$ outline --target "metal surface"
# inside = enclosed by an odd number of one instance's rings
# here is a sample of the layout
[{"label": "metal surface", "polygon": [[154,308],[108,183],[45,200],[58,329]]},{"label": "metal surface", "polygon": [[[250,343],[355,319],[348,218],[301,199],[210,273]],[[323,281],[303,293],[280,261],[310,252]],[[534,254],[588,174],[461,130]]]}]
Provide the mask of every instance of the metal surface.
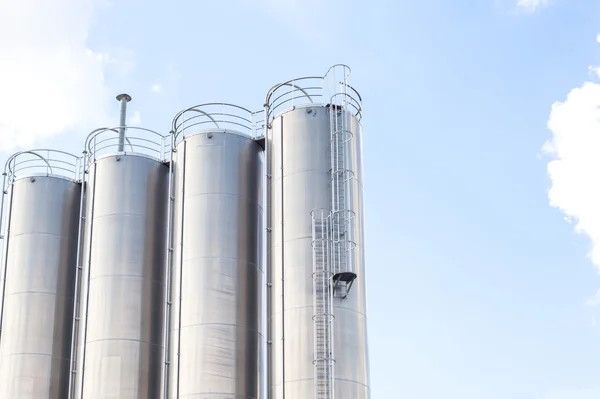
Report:
[{"label": "metal surface", "polygon": [[166,239],[167,233],[168,175],[169,167],[160,160],[145,155],[115,154],[96,157],[94,142],[98,131],[87,137],[91,161],[88,172],[88,185],[83,282],[81,302],[85,320],[81,323],[77,365],[77,397],[84,399],[118,398],[123,399],[160,398],[161,392],[164,318]]},{"label": "metal surface", "polygon": [[[314,361],[315,353],[314,310],[315,306],[313,272],[312,222],[311,211],[318,209],[331,210],[333,201],[331,185],[332,153],[330,108],[321,103],[332,97],[323,93],[317,103],[313,92],[310,100],[299,88],[298,79],[287,85],[279,85],[269,92],[267,117],[271,127],[268,134],[269,168],[272,173],[269,202],[270,221],[268,273],[272,287],[269,320],[271,346],[269,360],[269,399],[303,399],[317,397]],[[363,224],[360,103],[356,101],[344,109],[345,125],[353,137],[345,159],[355,172],[344,205],[354,213],[356,222],[353,227],[354,253],[353,267],[358,277],[347,297],[332,297],[334,318],[332,332],[333,351],[335,355],[335,374],[332,382],[335,398],[369,399],[369,388],[366,314]],[[292,97],[293,108],[286,110],[277,102]],[[278,90],[289,87],[287,95],[278,94]],[[284,109],[274,116],[272,109]],[[316,92],[316,84],[309,88]]]},{"label": "metal surface", "polygon": [[254,399],[263,398],[261,381],[263,376],[262,290],[265,279],[262,263],[263,211],[262,205],[263,151],[250,137],[230,131],[218,130],[215,125],[212,130],[186,135],[176,135],[178,141],[174,166],[175,185],[174,250],[171,321],[169,398]]},{"label": "metal surface", "polygon": [[76,178],[79,174],[79,158],[58,151],[40,150],[19,153],[9,159],[5,173],[8,189],[9,200],[7,205],[6,220],[5,250],[3,258],[3,273],[6,283],[3,295],[1,319],[2,333],[0,340],[0,397],[15,399],[64,399],[68,396],[69,365],[76,265],[81,187]]},{"label": "metal surface", "polygon": [[[171,285],[173,257],[173,226],[174,204],[175,197],[174,194],[174,151],[169,151],[169,170],[168,199],[168,206],[167,213],[168,221],[167,240],[166,244],[167,252],[166,256],[165,279],[166,283],[165,287],[166,295],[165,293],[164,314],[165,314],[163,331],[164,335],[163,339],[164,345],[163,358],[162,385],[161,390],[163,399],[168,398],[169,390],[169,379],[170,355],[169,338],[172,304],[174,299],[172,293]],[[170,148],[174,150],[174,135],[170,133]]]}]

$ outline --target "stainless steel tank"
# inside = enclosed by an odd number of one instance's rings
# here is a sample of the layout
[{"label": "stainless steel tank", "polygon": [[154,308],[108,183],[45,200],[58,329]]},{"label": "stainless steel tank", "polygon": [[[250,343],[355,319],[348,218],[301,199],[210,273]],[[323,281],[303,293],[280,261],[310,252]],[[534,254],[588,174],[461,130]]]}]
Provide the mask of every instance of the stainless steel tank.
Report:
[{"label": "stainless steel tank", "polygon": [[[343,70],[335,77],[335,67],[324,78],[316,77],[296,79],[276,86],[267,94],[266,117],[268,122],[267,143],[269,185],[268,190],[267,258],[268,336],[268,399],[347,399],[366,399],[370,398],[364,258],[363,183],[361,152],[360,97],[347,83],[346,66],[339,66]],[[336,237],[335,228],[341,217],[348,228]],[[315,225],[315,214],[319,215],[321,222]],[[322,263],[323,273],[319,274],[318,263]],[[320,275],[325,276],[324,283],[317,280]],[[333,190],[339,183],[344,189]],[[348,244],[341,252],[340,243]],[[340,268],[340,251],[344,266]]]},{"label": "stainless steel tank", "polygon": [[5,172],[5,191],[9,199],[4,217],[6,229],[2,268],[3,284],[2,306],[0,316],[0,398],[21,399],[65,399],[68,394],[75,280],[78,250],[78,238],[82,189],[80,178],[81,172],[80,158],[59,151],[39,150],[20,152],[9,158]]},{"label": "stainless steel tank", "polygon": [[165,160],[166,138],[152,131],[129,127],[125,132],[123,152],[118,149],[123,138],[122,129],[101,129],[90,134],[86,143],[89,159],[87,165],[86,228],[81,300],[79,304],[81,319],[78,335],[77,374],[74,397],[85,399],[117,398],[122,399],[160,398],[163,363],[164,313],[168,218],[167,213],[168,199],[169,167]]},{"label": "stainless steel tank", "polygon": [[262,312],[261,299],[265,280],[262,254],[263,234],[263,150],[253,138],[253,113],[237,106],[222,104],[205,104],[184,110],[175,117],[173,130],[176,144],[176,156],[174,162],[174,194],[175,200],[171,300],[170,359],[169,398],[254,399],[262,398],[263,356]]}]

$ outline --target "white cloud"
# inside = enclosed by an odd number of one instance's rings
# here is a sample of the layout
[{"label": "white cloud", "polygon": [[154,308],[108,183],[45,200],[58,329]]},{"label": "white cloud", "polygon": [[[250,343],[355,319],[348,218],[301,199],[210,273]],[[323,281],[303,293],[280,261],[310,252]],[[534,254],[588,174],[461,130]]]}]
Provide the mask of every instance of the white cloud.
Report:
[{"label": "white cloud", "polygon": [[532,12],[537,10],[539,8],[548,5],[548,0],[518,0],[517,4],[517,8],[518,7],[524,10]]},{"label": "white cloud", "polygon": [[548,125],[554,137],[544,145],[544,151],[553,157],[548,166],[548,171],[552,184],[549,194],[551,206],[558,208],[574,223],[577,232],[589,236],[592,243],[590,257],[600,272],[600,205],[600,186],[598,176],[600,168],[600,85],[592,82],[586,82],[581,87],[573,89],[564,101],[553,104]]},{"label": "white cloud", "polygon": [[127,124],[131,126],[139,126],[141,123],[141,115],[140,111],[136,110],[128,119],[128,120]]},{"label": "white cloud", "polygon": [[157,93],[161,91],[162,90],[162,86],[159,84],[153,84],[151,87],[151,91]]},{"label": "white cloud", "polygon": [[39,140],[52,138],[62,133],[89,130],[106,122],[110,98],[104,77],[106,67],[131,68],[131,63],[123,65],[123,57],[88,50],[86,42],[95,9],[95,0],[29,0],[25,1],[2,1],[0,17],[0,47],[3,51],[0,66],[0,150],[7,151],[33,146]]},{"label": "white cloud", "polygon": [[598,34],[596,38],[596,40],[599,44],[600,42],[600,34]]},{"label": "white cloud", "polygon": [[[600,304],[600,288],[595,294],[595,295],[587,300],[587,305],[590,306],[599,306]],[[594,318],[592,318],[594,326],[594,328],[597,324],[597,320]]]},{"label": "white cloud", "polygon": [[88,54],[92,54],[97,60],[105,65],[105,66],[110,67],[120,74],[128,74],[135,66],[135,58],[134,53],[130,50],[118,47],[111,47],[108,51],[98,52],[92,52],[91,50],[87,50]]},{"label": "white cloud", "polygon": [[600,78],[600,67],[594,66],[589,66],[588,69],[588,74],[591,76]]}]

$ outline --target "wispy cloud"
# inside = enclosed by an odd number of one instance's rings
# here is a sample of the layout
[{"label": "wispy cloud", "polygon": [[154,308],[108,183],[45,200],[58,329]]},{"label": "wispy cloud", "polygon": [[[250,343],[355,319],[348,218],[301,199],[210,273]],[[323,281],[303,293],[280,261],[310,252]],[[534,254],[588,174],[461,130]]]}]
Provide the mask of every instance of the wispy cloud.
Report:
[{"label": "wispy cloud", "polygon": [[19,147],[31,147],[37,140],[50,138],[65,132],[77,130],[88,130],[105,122],[111,97],[105,82],[105,69],[110,68],[132,68],[130,54],[113,54],[109,52],[96,52],[87,48],[86,40],[92,24],[92,18],[96,10],[96,0],[29,0],[2,2],[2,11],[0,15],[0,47],[2,51],[2,61],[0,65],[0,86],[2,90],[0,101],[0,151],[12,151]]},{"label": "wispy cloud", "polygon": [[517,5],[517,7],[521,9],[529,12],[533,12],[540,8],[548,5],[548,0],[518,0]]},{"label": "wispy cloud", "polygon": [[596,66],[589,66],[588,69],[588,73],[590,76],[600,78],[600,67]]},{"label": "wispy cloud", "polygon": [[[594,294],[595,295],[587,300],[587,305],[597,307],[595,306],[600,306],[600,289]],[[597,321],[595,317],[592,318],[594,326],[594,327],[597,326]]]},{"label": "wispy cloud", "polygon": [[162,88],[162,85],[158,84],[153,84],[150,89],[152,92],[157,93],[161,92]]},{"label": "wispy cloud", "polygon": [[128,119],[128,125],[133,126],[137,126],[141,125],[142,120],[140,111],[136,110]]}]

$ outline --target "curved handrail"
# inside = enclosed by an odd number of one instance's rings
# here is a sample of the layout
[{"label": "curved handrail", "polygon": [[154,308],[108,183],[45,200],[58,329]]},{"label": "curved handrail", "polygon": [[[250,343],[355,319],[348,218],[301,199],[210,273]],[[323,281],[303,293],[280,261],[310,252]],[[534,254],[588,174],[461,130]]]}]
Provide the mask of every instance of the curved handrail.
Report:
[{"label": "curved handrail", "polygon": [[9,157],[4,166],[4,173],[7,177],[9,183],[15,180],[20,172],[27,171],[24,176],[45,175],[54,175],[69,178],[75,181],[81,180],[82,172],[82,158],[64,151],[49,149],[33,149],[18,152]]},{"label": "curved handrail", "polygon": [[[293,79],[274,85],[267,93],[265,97],[265,117],[269,124],[277,113],[278,114],[285,109],[285,105],[291,103],[292,108],[303,105],[318,104],[324,106],[333,105],[347,109],[360,120],[362,116],[362,98],[356,89],[348,84],[348,79],[351,72],[350,67],[344,64],[335,64],[328,69],[324,76],[312,76]],[[281,90],[285,87],[291,87],[291,90]]]},{"label": "curved handrail", "polygon": [[272,95],[280,88],[284,86],[289,86],[297,88],[304,93],[307,98],[309,99],[311,103],[313,102],[311,98],[305,90],[299,86],[295,85],[294,82],[302,80],[315,79],[320,79],[323,77],[303,77],[294,79],[281,83],[277,84],[271,87],[266,96],[265,100],[265,104],[268,104]]},{"label": "curved handrail", "polygon": [[[170,144],[169,135],[163,135],[155,131],[141,127],[127,126],[118,126],[109,128],[99,128],[92,131],[87,137],[85,141],[85,148],[88,154],[88,163],[92,162],[100,156],[119,153],[133,153],[147,155],[162,161],[166,158],[166,154],[170,151]],[[119,151],[119,129],[125,128],[125,140],[127,143],[130,151]]]},{"label": "curved handrail", "polygon": [[[218,130],[231,130],[248,136],[252,138],[256,137],[257,133],[262,130],[262,124],[260,130],[257,126],[261,121],[256,119],[257,112],[253,112],[246,108],[234,104],[213,102],[196,105],[185,109],[177,113],[173,119],[172,123],[171,132],[174,137],[173,142],[176,144],[192,132]],[[213,126],[204,126],[208,124]]]},{"label": "curved handrail", "polygon": [[327,71],[324,76],[327,76],[333,69],[338,67],[342,67],[348,70],[347,78],[349,76],[351,72],[351,68],[348,65],[339,63],[340,64],[335,64],[331,66],[330,67]]}]

